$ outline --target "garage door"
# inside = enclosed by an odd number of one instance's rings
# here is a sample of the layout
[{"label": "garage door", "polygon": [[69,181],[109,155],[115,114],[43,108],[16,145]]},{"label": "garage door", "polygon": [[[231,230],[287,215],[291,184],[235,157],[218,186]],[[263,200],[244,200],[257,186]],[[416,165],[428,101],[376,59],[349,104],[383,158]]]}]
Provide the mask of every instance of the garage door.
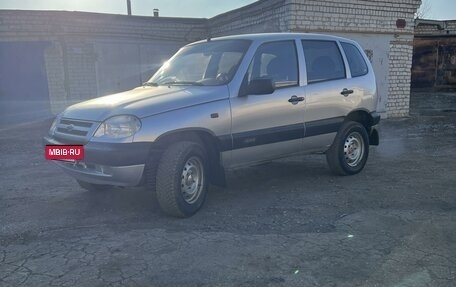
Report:
[{"label": "garage door", "polygon": [[24,122],[51,116],[47,80],[44,57],[44,49],[48,44],[44,42],[0,42],[0,120],[1,124],[19,122]]}]

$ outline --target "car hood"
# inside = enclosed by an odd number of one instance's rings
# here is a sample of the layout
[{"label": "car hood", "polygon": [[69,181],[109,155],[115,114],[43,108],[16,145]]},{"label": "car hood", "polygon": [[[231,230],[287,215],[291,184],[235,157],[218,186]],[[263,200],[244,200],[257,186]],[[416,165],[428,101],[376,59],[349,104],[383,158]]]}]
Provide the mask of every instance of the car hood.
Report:
[{"label": "car hood", "polygon": [[67,108],[64,112],[62,116],[68,118],[96,121],[102,121],[112,116],[124,114],[130,114],[141,118],[169,111],[228,98],[229,94],[227,86],[203,86],[199,87],[191,86],[161,86],[157,87],[139,87],[129,91],[96,98],[73,105]]}]

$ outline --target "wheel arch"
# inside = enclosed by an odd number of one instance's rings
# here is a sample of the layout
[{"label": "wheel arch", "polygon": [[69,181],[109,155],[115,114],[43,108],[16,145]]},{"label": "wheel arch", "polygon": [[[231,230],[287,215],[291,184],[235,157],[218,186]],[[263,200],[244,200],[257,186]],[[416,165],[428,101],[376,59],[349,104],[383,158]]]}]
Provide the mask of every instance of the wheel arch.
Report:
[{"label": "wheel arch", "polygon": [[371,114],[367,110],[361,109],[356,110],[352,111],[346,116],[345,121],[349,120],[361,123],[366,129],[368,132],[373,125],[374,121],[374,120]]},{"label": "wheel arch", "polygon": [[378,145],[379,143],[379,136],[378,131],[374,128],[372,128],[376,123],[374,118],[370,112],[364,109],[359,109],[351,112],[346,116],[345,121],[354,121],[359,123],[363,125],[365,128],[368,134],[369,138],[369,145]]},{"label": "wheel arch", "polygon": [[212,131],[202,128],[185,128],[183,129],[179,129],[167,132],[159,136],[155,142],[158,149],[162,151],[171,144],[175,142],[188,140],[189,141],[193,141],[203,145],[209,159],[209,174],[211,183],[218,185],[225,185],[225,177],[224,170],[221,164],[221,158],[220,154],[221,148],[219,140]]}]

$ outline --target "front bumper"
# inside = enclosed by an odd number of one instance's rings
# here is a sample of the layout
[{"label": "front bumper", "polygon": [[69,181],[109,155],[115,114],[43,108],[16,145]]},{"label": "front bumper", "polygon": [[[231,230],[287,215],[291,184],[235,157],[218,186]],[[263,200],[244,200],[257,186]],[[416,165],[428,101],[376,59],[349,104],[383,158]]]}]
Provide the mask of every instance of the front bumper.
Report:
[{"label": "front bumper", "polygon": [[[88,142],[84,147],[84,160],[75,162],[59,161],[52,161],[65,171],[69,175],[81,181],[97,184],[104,184],[118,186],[136,186],[140,184],[145,167],[145,163],[149,155],[152,143],[108,143]],[[64,144],[46,136],[43,140],[43,145],[59,145]]]},{"label": "front bumper", "polygon": [[116,186],[137,186],[141,181],[145,165],[145,164],[115,167],[99,165],[89,165],[82,162],[74,162],[76,163],[61,161],[52,161],[58,166],[64,170],[68,174],[78,180],[96,184],[104,184]]}]

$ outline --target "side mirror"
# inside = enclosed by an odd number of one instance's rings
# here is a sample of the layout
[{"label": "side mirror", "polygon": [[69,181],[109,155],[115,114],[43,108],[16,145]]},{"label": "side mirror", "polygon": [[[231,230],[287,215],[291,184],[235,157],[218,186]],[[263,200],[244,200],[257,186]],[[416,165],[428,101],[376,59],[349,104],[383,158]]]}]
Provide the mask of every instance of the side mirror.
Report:
[{"label": "side mirror", "polygon": [[271,78],[262,78],[260,79],[255,79],[251,80],[249,84],[247,86],[241,94],[240,92],[240,96],[255,95],[262,95],[269,94],[273,93],[275,89]]}]

